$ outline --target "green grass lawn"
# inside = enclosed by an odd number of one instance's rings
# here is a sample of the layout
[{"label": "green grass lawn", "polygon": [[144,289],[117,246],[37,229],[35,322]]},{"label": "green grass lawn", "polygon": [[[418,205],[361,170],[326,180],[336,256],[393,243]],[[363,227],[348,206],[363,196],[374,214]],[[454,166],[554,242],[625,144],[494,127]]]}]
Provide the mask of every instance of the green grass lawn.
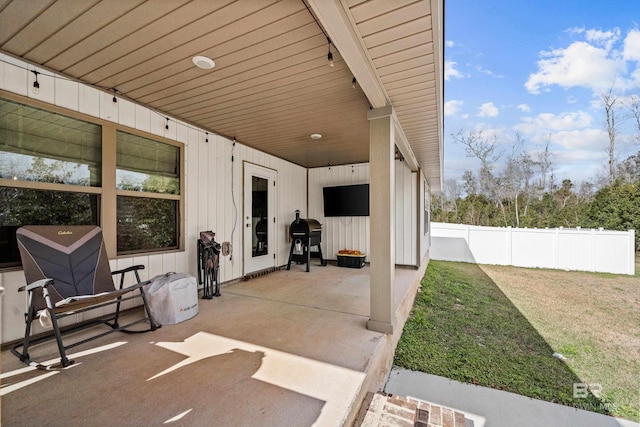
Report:
[{"label": "green grass lawn", "polygon": [[[576,375],[567,362],[552,355],[560,349],[553,349],[530,322],[494,282],[479,266],[471,264],[431,261],[423,279],[421,291],[417,295],[413,310],[406,324],[396,350],[394,364],[407,369],[429,373],[460,381],[499,389],[543,400],[631,419],[637,416],[638,409],[631,404],[596,397],[591,393],[586,397],[574,397],[574,383],[588,383]],[[545,303],[532,304],[542,318],[547,317]],[[561,349],[573,356],[572,351],[581,352],[569,347]],[[570,319],[562,328],[572,328]],[[631,396],[638,392],[630,390]]]}]

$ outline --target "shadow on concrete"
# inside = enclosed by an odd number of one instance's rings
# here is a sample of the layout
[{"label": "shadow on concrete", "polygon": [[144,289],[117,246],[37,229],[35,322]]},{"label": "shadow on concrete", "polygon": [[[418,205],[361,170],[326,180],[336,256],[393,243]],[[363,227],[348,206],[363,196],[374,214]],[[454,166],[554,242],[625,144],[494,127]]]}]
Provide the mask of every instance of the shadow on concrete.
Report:
[{"label": "shadow on concrete", "polygon": [[[76,367],[57,373],[52,380],[44,380],[35,395],[32,387],[24,387],[2,398],[2,425],[52,425],[79,426],[90,425],[98,420],[103,425],[133,426],[170,424],[180,426],[203,425],[253,426],[260,419],[260,425],[275,426],[288,419],[295,425],[312,426],[319,416],[325,402],[254,378],[265,357],[264,352],[235,349],[228,352],[203,358],[158,375],[158,367],[183,363],[183,358],[177,354],[160,350],[147,352],[148,358],[141,363],[140,358],[131,359],[133,363],[124,368],[118,356],[131,356],[125,346],[110,350],[110,358],[102,354],[78,358]],[[43,371],[31,371],[3,380],[3,387],[43,375]],[[47,411],[34,410],[46,401]]]}]

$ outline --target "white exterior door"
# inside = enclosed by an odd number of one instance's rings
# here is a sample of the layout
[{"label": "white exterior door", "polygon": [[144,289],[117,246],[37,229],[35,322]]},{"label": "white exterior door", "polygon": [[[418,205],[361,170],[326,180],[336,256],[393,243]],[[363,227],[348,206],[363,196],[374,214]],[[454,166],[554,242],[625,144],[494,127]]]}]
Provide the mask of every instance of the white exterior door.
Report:
[{"label": "white exterior door", "polygon": [[244,274],[274,267],[277,253],[275,233],[277,197],[275,182],[277,177],[277,171],[259,166],[255,164],[244,162],[244,206],[243,210],[244,268]]}]

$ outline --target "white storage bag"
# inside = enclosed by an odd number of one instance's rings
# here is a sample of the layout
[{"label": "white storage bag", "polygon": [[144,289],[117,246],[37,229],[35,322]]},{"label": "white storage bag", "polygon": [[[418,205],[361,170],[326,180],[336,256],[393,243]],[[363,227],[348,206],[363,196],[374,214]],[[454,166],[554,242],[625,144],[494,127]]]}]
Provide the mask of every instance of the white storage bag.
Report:
[{"label": "white storage bag", "polygon": [[154,277],[149,284],[145,286],[145,291],[150,309],[155,321],[162,325],[176,324],[191,318],[198,313],[198,295],[197,282],[194,276],[184,273],[177,273],[172,272]]}]

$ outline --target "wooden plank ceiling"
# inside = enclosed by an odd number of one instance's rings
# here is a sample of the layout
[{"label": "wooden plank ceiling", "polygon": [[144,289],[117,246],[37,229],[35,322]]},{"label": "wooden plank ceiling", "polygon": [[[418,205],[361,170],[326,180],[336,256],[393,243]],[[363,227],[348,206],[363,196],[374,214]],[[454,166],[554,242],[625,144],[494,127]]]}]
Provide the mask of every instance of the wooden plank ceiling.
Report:
[{"label": "wooden plank ceiling", "polygon": [[[320,25],[312,8],[302,0],[29,0],[0,0],[0,50],[42,67],[107,90],[114,87],[119,94],[166,114],[303,166],[310,167],[367,162],[369,155],[369,128],[367,112],[371,105],[360,85],[352,86],[353,74],[334,44],[330,45],[335,67],[328,66],[328,34]],[[433,46],[441,42],[433,24],[432,3],[439,4],[436,0],[332,0],[343,9],[385,96],[394,107],[407,140],[433,189],[439,189],[442,169],[440,84],[443,73]],[[193,66],[192,57],[201,54],[216,61],[213,70],[203,70]],[[323,134],[319,141],[309,138],[312,133]]]}]

